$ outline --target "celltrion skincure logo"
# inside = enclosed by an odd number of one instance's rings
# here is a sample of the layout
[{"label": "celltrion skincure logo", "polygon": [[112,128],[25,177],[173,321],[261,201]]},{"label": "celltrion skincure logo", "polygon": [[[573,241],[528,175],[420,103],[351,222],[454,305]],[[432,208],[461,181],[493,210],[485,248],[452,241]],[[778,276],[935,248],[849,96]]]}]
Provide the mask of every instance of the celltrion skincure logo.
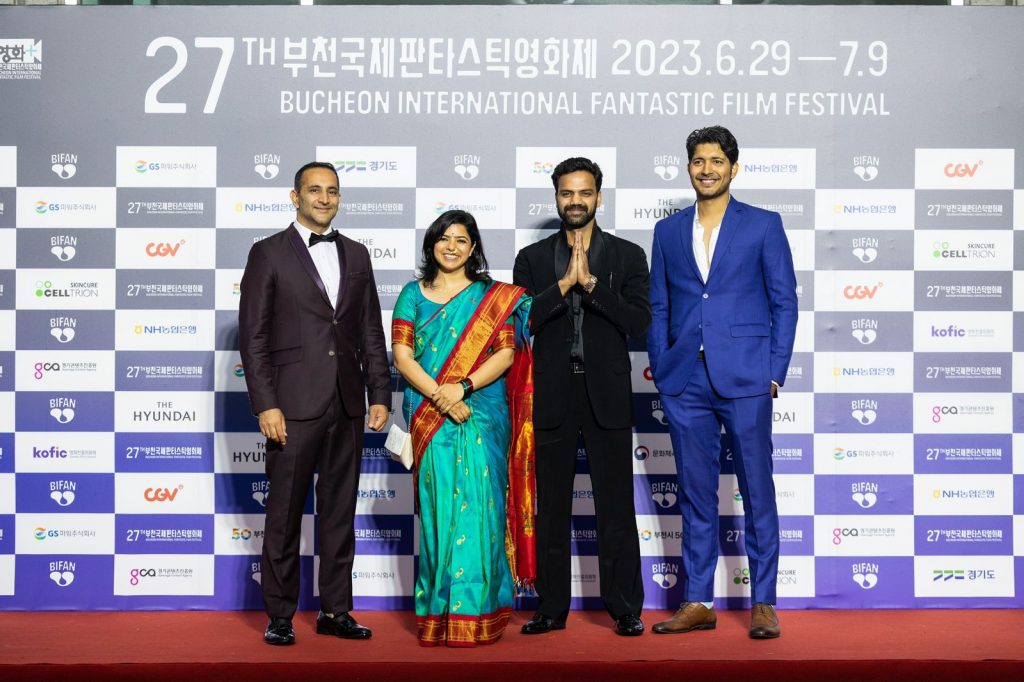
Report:
[{"label": "celltrion skincure logo", "polygon": [[453,156],[452,170],[455,174],[462,179],[467,181],[475,179],[480,174],[481,156],[474,154],[457,154]]},{"label": "celltrion skincure logo", "polygon": [[60,178],[64,180],[70,179],[76,174],[77,170],[78,158],[77,154],[65,153],[51,154],[51,171]]}]

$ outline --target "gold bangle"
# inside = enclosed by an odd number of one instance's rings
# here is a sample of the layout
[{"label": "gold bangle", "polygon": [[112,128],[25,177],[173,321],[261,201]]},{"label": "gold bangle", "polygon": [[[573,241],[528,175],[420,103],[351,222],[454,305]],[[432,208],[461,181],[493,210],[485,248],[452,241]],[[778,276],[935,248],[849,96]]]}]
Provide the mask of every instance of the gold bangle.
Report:
[{"label": "gold bangle", "polygon": [[588,294],[592,293],[593,289],[595,288],[598,281],[597,277],[595,275],[591,274],[587,281],[583,286],[583,288]]}]

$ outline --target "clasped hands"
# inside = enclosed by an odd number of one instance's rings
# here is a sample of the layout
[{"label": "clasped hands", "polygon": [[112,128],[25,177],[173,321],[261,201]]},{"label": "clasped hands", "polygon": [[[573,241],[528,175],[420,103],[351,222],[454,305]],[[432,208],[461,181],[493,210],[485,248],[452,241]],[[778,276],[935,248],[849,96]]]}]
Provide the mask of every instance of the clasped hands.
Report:
[{"label": "clasped hands", "polygon": [[471,416],[471,410],[464,400],[464,391],[461,385],[456,382],[437,386],[429,398],[440,413],[446,415],[459,424],[464,422]]},{"label": "clasped hands", "polygon": [[587,254],[584,248],[582,235],[575,230],[572,234],[574,239],[571,256],[565,273],[559,281],[559,286],[564,296],[569,289],[578,284],[582,286],[590,279],[591,275]]}]

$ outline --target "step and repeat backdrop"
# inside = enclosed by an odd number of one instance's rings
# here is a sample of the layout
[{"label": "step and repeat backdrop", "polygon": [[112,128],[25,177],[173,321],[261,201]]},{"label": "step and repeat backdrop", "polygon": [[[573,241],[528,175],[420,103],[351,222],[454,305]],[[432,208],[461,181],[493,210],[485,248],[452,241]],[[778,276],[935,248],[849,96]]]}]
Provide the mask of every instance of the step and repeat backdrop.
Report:
[{"label": "step and repeat backdrop", "polygon": [[[733,130],[742,145],[734,196],[782,214],[796,262],[801,310],[796,352],[774,414],[776,482],[782,519],[779,594],[782,608],[1024,607],[1024,166],[1020,117],[1024,107],[1024,64],[1017,57],[1024,13],[1007,8],[439,7],[0,9],[0,609],[259,609],[260,554],[265,500],[264,445],[249,411],[236,335],[239,283],[249,247],[293,219],[288,193],[295,169],[314,158],[336,165],[343,190],[337,226],[371,251],[386,324],[400,287],[413,276],[424,228],[443,210],[458,207],[476,214],[494,274],[508,281],[516,251],[556,228],[550,170],[566,156],[589,155],[605,170],[601,226],[650,250],[653,223],[692,202],[683,143],[691,129],[720,122]],[[381,436],[367,433],[359,492],[354,579],[357,609],[410,608],[417,533],[410,475],[388,459]],[[678,488],[665,418],[648,369],[643,338],[631,345],[636,423],[633,482],[648,608],[672,608],[680,599]],[[717,596],[723,606],[739,606],[749,593],[740,497],[726,448],[720,484],[721,528]],[[574,496],[575,606],[599,606],[593,497],[582,448]],[[311,498],[304,527],[302,608],[315,608],[316,527]]]}]

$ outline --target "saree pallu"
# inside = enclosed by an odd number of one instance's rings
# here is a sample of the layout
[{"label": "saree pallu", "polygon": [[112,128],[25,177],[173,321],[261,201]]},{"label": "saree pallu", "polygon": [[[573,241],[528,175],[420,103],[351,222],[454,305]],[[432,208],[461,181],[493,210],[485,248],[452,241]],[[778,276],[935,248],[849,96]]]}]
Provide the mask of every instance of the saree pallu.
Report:
[{"label": "saree pallu", "polygon": [[439,383],[454,383],[466,377],[499,348],[517,349],[513,369],[497,381],[474,392],[466,401],[473,414],[461,425],[438,413],[429,400],[410,387],[406,389],[403,409],[412,434],[420,524],[419,570],[415,590],[415,605],[421,646],[471,646],[496,642],[508,623],[516,587],[530,585],[534,571],[532,511],[533,503],[532,423],[529,418],[532,407],[532,381],[526,325],[530,301],[522,288],[496,282],[472,284],[443,306],[424,298],[417,282],[411,282],[402,290],[393,315],[393,342],[411,346],[418,364]]}]

